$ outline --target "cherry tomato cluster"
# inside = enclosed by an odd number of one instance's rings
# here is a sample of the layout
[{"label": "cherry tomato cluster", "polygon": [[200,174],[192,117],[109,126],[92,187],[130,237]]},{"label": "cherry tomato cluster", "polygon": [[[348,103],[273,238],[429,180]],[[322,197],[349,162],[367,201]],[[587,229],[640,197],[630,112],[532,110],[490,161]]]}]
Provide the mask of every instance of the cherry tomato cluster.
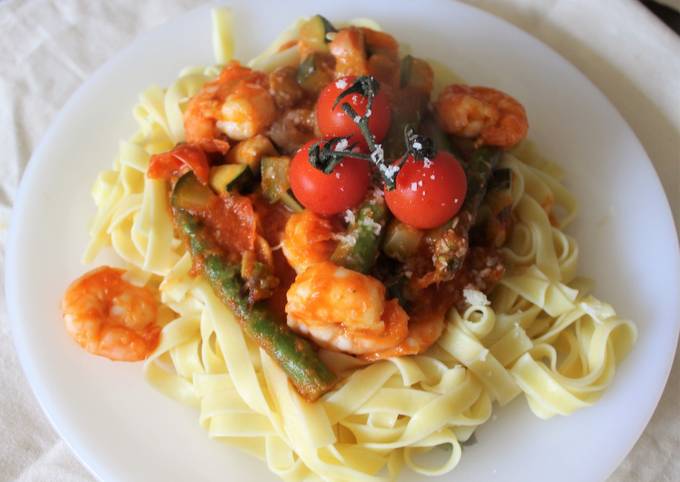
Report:
[{"label": "cherry tomato cluster", "polygon": [[[292,190],[299,201],[311,211],[324,215],[335,214],[355,206],[363,200],[370,185],[372,171],[366,132],[362,132],[358,122],[360,118],[365,118],[374,143],[381,143],[390,128],[391,113],[388,98],[382,89],[377,89],[371,103],[365,95],[347,90],[358,80],[351,76],[341,78],[327,85],[321,92],[316,105],[316,120],[323,139],[315,139],[301,147],[292,160],[289,175]],[[400,167],[392,190],[385,187],[385,200],[392,213],[401,221],[421,229],[428,229],[441,225],[456,214],[462,205],[467,189],[465,173],[453,155],[444,151],[437,152],[430,160],[414,151],[400,160],[389,160],[394,164],[399,163]],[[319,168],[310,157],[310,149],[322,143],[338,151],[346,151],[350,148],[358,157],[346,156],[324,169]]]},{"label": "cherry tomato cluster", "polygon": [[[347,157],[343,158],[328,174],[313,166],[309,158],[309,148],[324,139],[316,139],[301,147],[292,160],[289,175],[293,192],[299,201],[307,208],[317,213],[327,215],[338,213],[356,205],[364,198],[370,184],[371,170],[368,160]],[[356,77],[343,77],[327,85],[320,94],[316,106],[316,118],[318,127],[324,138],[347,138],[343,143],[345,149],[351,146],[366,153],[366,144],[359,127],[345,111],[337,99],[346,89],[356,81]],[[383,139],[389,127],[391,113],[386,95],[380,90],[374,99],[369,119],[369,128],[378,143]],[[357,93],[345,97],[342,102],[350,105],[359,116],[367,115],[368,99],[364,96]]]}]

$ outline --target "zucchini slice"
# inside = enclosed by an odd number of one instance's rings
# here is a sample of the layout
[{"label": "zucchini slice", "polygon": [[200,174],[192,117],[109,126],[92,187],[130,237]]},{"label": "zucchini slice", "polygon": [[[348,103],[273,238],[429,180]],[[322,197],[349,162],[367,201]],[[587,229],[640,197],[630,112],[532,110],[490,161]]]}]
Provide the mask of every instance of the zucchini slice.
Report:
[{"label": "zucchini slice", "polygon": [[190,171],[178,179],[173,189],[171,197],[171,202],[172,206],[189,211],[193,211],[206,208],[215,196],[214,192],[207,186],[200,183],[192,172]]},{"label": "zucchini slice", "polygon": [[261,134],[259,134],[242,141],[235,145],[228,153],[226,157],[227,162],[233,164],[244,164],[250,167],[252,173],[258,173],[260,170],[260,161],[263,156],[274,156],[278,154],[270,139]]},{"label": "zucchini slice", "polygon": [[416,253],[424,235],[422,231],[397,220],[393,219],[388,226],[386,232],[383,244],[383,251],[386,255],[399,261],[404,262]]},{"label": "zucchini slice", "polygon": [[209,185],[218,193],[224,193],[234,191],[247,191],[255,179],[255,177],[249,166],[245,164],[226,164],[211,168],[210,177]]},{"label": "zucchini slice", "polygon": [[296,79],[299,85],[306,91],[310,93],[317,94],[329,83],[333,80],[334,68],[333,64],[334,60],[330,54],[318,52],[313,52],[305,57],[305,58],[300,64],[297,69]]},{"label": "zucchini slice", "polygon": [[267,156],[262,158],[261,167],[261,173],[262,181],[261,183],[263,196],[271,203],[281,202],[293,212],[301,212],[303,208],[290,192],[290,186],[288,177],[288,173],[290,162],[290,158],[286,156],[281,156],[271,157]]},{"label": "zucchini slice", "polygon": [[289,189],[281,195],[280,202],[282,202],[290,211],[295,212],[302,212],[304,209],[302,205],[297,200],[294,196],[291,189]]},{"label": "zucchini slice", "polygon": [[308,48],[315,51],[327,52],[328,48],[326,44],[331,41],[327,38],[327,33],[337,32],[337,30],[330,21],[321,15],[317,14],[309,19],[300,26],[299,35],[301,40],[305,45]]}]

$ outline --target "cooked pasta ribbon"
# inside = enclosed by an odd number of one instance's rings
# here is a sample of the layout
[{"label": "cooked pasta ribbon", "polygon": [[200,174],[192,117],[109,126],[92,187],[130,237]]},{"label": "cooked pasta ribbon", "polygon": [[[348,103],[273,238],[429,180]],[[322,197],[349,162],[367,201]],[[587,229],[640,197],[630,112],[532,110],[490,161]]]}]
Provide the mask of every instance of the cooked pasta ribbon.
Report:
[{"label": "cooked pasta ribbon", "polygon": [[[504,405],[523,393],[533,413],[542,418],[569,414],[595,402],[611,382],[618,362],[630,349],[636,338],[635,325],[618,317],[612,307],[589,295],[584,282],[575,277],[578,248],[575,240],[561,230],[575,216],[576,204],[572,195],[559,183],[559,169],[547,162],[526,161],[507,153],[502,164],[513,172],[512,195],[516,224],[504,251],[510,270],[491,296],[491,306],[471,306],[461,314],[452,309],[443,337],[425,354],[366,364],[346,355],[322,351],[323,360],[346,377],[340,385],[313,405],[300,398],[276,363],[244,335],[230,310],[217,298],[206,281],[191,275],[191,260],[183,245],[174,237],[165,183],[144,177],[151,154],[166,151],[184,139],[183,112],[189,98],[220,71],[217,67],[186,69],[168,89],[152,87],[143,93],[133,112],[140,128],[130,141],[122,142],[113,169],[100,173],[91,191],[98,210],[90,226],[90,241],[83,258],[89,263],[103,247],[110,247],[135,271],[159,287],[162,302],[176,314],[163,329],[160,345],[144,366],[146,380],[159,391],[199,410],[199,420],[210,436],[238,447],[266,461],[270,470],[285,480],[300,481],[316,476],[326,480],[375,482],[393,480],[404,465],[421,474],[436,475],[451,471],[461,458],[461,443],[491,416],[493,402]],[[223,64],[233,58],[232,17],[228,9],[217,9],[212,15],[216,64]],[[266,70],[297,60],[295,47],[280,51],[280,47],[298,35],[299,21],[248,65]],[[444,459],[431,466],[421,460],[422,453],[445,446]],[[375,21],[360,19],[356,23],[376,28]]]}]

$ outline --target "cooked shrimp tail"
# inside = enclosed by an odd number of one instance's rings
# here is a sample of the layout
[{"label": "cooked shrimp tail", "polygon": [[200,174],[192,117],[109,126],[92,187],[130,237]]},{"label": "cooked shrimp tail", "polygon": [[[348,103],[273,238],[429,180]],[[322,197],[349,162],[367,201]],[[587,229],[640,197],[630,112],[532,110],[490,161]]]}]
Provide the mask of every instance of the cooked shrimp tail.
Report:
[{"label": "cooked shrimp tail", "polygon": [[73,282],[66,291],[62,303],[62,311],[67,331],[87,352],[118,361],[137,361],[145,359],[158,345],[161,327],[157,323],[158,304],[155,294],[148,288],[135,286],[123,279],[124,270],[103,266],[85,274]]},{"label": "cooked shrimp tail", "polygon": [[218,78],[205,84],[198,93],[191,98],[184,116],[185,137],[188,143],[197,145],[206,151],[226,154],[230,147],[230,140],[237,141],[249,138],[265,130],[274,121],[276,114],[276,107],[268,88],[266,75],[242,66],[235,60],[225,66]]},{"label": "cooked shrimp tail", "polygon": [[435,105],[440,125],[445,132],[463,137],[476,139],[476,145],[489,145],[507,148],[511,148],[525,138],[528,130],[528,120],[523,106],[514,98],[500,91],[485,87],[452,84],[446,87],[441,93]]},{"label": "cooked shrimp tail", "polygon": [[334,239],[334,234],[331,222],[327,219],[308,210],[299,213],[293,214],[286,223],[282,244],[284,254],[288,262],[298,273],[303,273],[310,265],[329,260],[337,243]]},{"label": "cooked shrimp tail", "polygon": [[324,261],[310,266],[298,276],[288,292],[288,301],[286,308],[289,326],[294,330],[312,339],[319,345],[330,349],[353,354],[361,354],[384,350],[397,345],[407,336],[408,316],[396,300],[385,300],[385,286],[375,278],[336,265],[330,262]]}]

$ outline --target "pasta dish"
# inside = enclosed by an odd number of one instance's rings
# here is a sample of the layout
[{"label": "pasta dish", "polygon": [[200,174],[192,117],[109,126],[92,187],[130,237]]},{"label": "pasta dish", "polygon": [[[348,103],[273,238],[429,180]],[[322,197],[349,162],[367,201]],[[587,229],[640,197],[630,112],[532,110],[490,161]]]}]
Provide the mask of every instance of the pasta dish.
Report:
[{"label": "pasta dish", "polygon": [[102,249],[112,248],[125,268],[101,266],[70,284],[61,303],[67,332],[88,352],[120,361],[143,361],[146,380],[159,391],[200,411],[200,423],[210,436],[261,458],[283,480],[393,481],[404,467],[433,477],[453,470],[476,429],[491,418],[493,409],[523,395],[538,418],[568,415],[595,402],[612,381],[617,364],[636,341],[636,327],[592,294],[592,282],[577,276],[578,244],[564,231],[576,214],[576,200],[563,185],[561,168],[537,155],[527,140],[528,114],[518,99],[491,87],[466,85],[435,63],[404,50],[395,37],[367,18],[337,24],[319,15],[297,21],[258,56],[245,64],[233,59],[232,16],[226,8],[213,11],[214,66],[186,68],[169,88],[152,86],[143,93],[133,112],[140,129],[122,144],[112,169],[101,172],[92,189],[97,212],[89,227],[90,241],[83,260],[90,264]]}]

